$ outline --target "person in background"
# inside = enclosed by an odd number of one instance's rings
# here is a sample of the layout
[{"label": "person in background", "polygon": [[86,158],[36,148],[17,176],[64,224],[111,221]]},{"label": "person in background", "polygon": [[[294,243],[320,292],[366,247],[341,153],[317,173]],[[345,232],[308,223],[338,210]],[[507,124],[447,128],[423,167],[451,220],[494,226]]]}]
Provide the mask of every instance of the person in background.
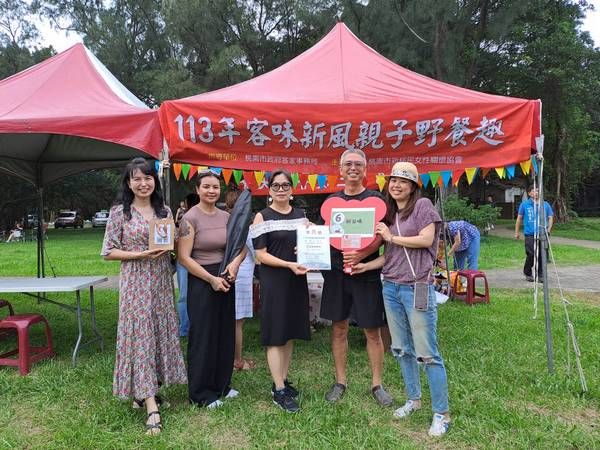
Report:
[{"label": "person in background", "polygon": [[397,162],[393,167],[385,190],[386,194],[387,212],[383,222],[377,223],[376,232],[385,242],[383,255],[372,261],[356,264],[352,270],[359,273],[383,266],[383,293],[387,320],[392,338],[392,351],[399,363],[408,399],[406,403],[393,413],[396,418],[404,418],[421,408],[420,366],[424,368],[430,388],[433,416],[428,434],[434,437],[446,434],[450,424],[447,376],[443,360],[438,349],[437,336],[437,306],[432,271],[438,248],[438,238],[441,227],[440,216],[429,199],[420,197],[417,168],[413,163]]},{"label": "person in background", "polygon": [[[187,337],[189,328],[189,321],[187,311],[187,285],[188,273],[185,267],[177,260],[176,265],[177,280],[179,292],[177,307],[179,315],[179,337]],[[184,202],[185,211],[187,211],[197,204],[198,204],[199,200],[198,194],[194,193],[190,193],[185,198]]]},{"label": "person in background", "polygon": [[[381,406],[388,407],[393,404],[393,399],[382,386],[382,379],[384,352],[380,329],[385,324],[380,269],[376,269],[362,273],[346,274],[343,269],[344,264],[353,265],[363,260],[367,261],[377,258],[382,239],[378,238],[370,245],[361,251],[340,252],[331,246],[331,256],[332,270],[322,272],[324,280],[320,317],[333,321],[331,341],[335,370],[335,382],[326,394],[326,399],[331,402],[337,402],[344,396],[347,384],[346,370],[348,343],[349,319],[353,310],[352,317],[363,331],[366,339],[366,345],[372,377],[371,386],[371,394]],[[340,173],[345,183],[344,190],[330,195],[347,200],[363,200],[370,197],[381,197],[380,193],[365,188],[363,184],[367,170],[366,157],[363,151],[358,149],[349,149],[342,154],[340,160]]]},{"label": "person in background", "polygon": [[462,270],[466,267],[470,270],[478,270],[478,259],[480,251],[480,233],[477,227],[466,221],[461,220],[459,221],[451,221],[447,223],[447,230],[452,242],[451,248],[448,252],[448,256],[454,255],[454,266],[455,270]]},{"label": "person in background", "polygon": [[160,399],[157,395],[160,385],[183,384],[187,382],[185,367],[177,335],[177,319],[173,303],[174,297],[169,250],[149,250],[149,222],[153,219],[172,218],[171,211],[164,204],[159,182],[152,164],[142,158],[135,158],[125,168],[122,179],[121,203],[111,208],[106,228],[101,255],[107,260],[121,260],[119,283],[119,309],[113,389],[113,394],[120,398],[134,398],[134,407],[147,407],[146,434],[158,434],[163,429],[159,409]]},{"label": "person in background", "polygon": [[534,262],[537,262],[537,268],[538,278],[541,280],[543,276],[543,269],[541,266],[541,245],[537,242],[538,252],[536,261],[535,249],[536,243],[535,241],[536,235],[545,231],[550,234],[554,221],[554,213],[549,203],[544,200],[545,224],[541,230],[538,226],[540,205],[539,204],[539,193],[537,188],[531,186],[528,191],[529,198],[521,203],[518,210],[518,214],[515,226],[515,239],[520,239],[520,232],[521,224],[523,224],[523,232],[525,239],[525,250],[526,256],[523,271],[527,281],[534,282],[533,272]]},{"label": "person in background", "polygon": [[[243,359],[243,327],[245,319],[253,317],[253,279],[255,264],[255,255],[251,238],[248,236],[246,243],[246,256],[240,265],[237,277],[235,283],[235,299],[236,321],[235,349],[234,362],[234,369],[239,371],[244,370],[254,369],[256,364],[252,359]],[[225,197],[225,208],[227,212],[231,212],[239,196],[242,191],[237,189],[227,190]]]},{"label": "person in background", "polygon": [[298,264],[295,252],[297,228],[308,224],[304,210],[294,207],[290,204],[293,182],[290,174],[282,170],[275,170],[269,179],[269,191],[271,204],[257,214],[250,231],[259,265],[261,301],[261,344],[266,347],[267,360],[272,379],[271,393],[274,403],[284,410],[291,413],[299,411],[297,399],[299,392],[288,380],[288,373],[292,355],[294,339],[310,340],[309,303],[308,288],[306,275],[307,269]]},{"label": "person in background", "polygon": [[8,243],[14,240],[22,239],[23,233],[23,227],[21,223],[22,222],[17,221],[16,220],[13,228],[10,233],[8,238],[5,243]]},{"label": "person in background", "polygon": [[176,212],[175,217],[175,224],[177,228],[181,219],[187,210],[189,210],[189,206],[187,205],[185,200],[184,200],[180,202],[180,205]]},{"label": "person in background", "polygon": [[240,393],[230,386],[233,368],[235,341],[235,282],[240,264],[245,256],[244,250],[227,265],[224,271],[220,273],[220,267],[223,261],[226,247],[226,229],[230,214],[216,207],[221,191],[220,177],[208,169],[198,173],[196,183],[199,203],[190,209],[182,218],[179,229],[178,260],[188,270],[187,310],[190,324],[188,334],[188,386],[190,403],[212,409],[223,406],[222,398],[235,398]]}]

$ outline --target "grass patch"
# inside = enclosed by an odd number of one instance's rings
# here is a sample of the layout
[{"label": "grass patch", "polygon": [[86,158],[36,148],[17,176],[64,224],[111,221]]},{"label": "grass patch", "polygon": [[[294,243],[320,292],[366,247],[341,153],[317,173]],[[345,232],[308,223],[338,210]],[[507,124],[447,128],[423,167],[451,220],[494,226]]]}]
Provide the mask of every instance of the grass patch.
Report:
[{"label": "grass patch", "polygon": [[[481,241],[479,261],[479,266],[481,270],[517,267],[521,267],[525,258],[524,241],[498,237],[497,236],[481,236]],[[558,266],[569,266],[585,264],[600,264],[600,253],[598,250],[569,245],[553,244],[552,247],[553,253]]]},{"label": "grass patch", "polygon": [[[600,321],[597,306],[573,296],[570,314],[577,330],[590,392],[581,396],[577,378],[566,374],[565,336],[561,305],[554,301],[553,318],[557,371],[555,375],[547,375],[543,319],[532,320],[530,292],[494,289],[492,293],[492,304],[469,307],[453,301],[439,308],[439,335],[441,350],[447,365],[453,425],[450,433],[441,440],[429,439],[426,434],[431,417],[429,395],[424,389],[424,409],[403,421],[393,420],[390,409],[379,408],[369,394],[370,378],[362,333],[357,328],[351,328],[348,363],[349,390],[339,405],[329,405],[323,395],[333,380],[333,365],[330,351],[329,328],[317,330],[311,342],[296,345],[291,371],[292,380],[302,389],[301,412],[295,415],[285,414],[271,403],[269,389],[271,383],[259,337],[259,319],[250,320],[246,327],[245,352],[259,363],[256,370],[234,374],[233,385],[242,392],[240,397],[227,402],[224,408],[211,412],[188,406],[185,386],[170,387],[163,390],[172,406],[163,413],[165,429],[160,436],[152,438],[143,435],[143,413],[113,398],[111,389],[118,304],[117,292],[109,290],[97,291],[99,325],[106,340],[105,352],[93,347],[83,349],[76,368],[70,368],[70,354],[75,338],[76,323],[73,315],[51,305],[37,305],[33,299],[17,295],[7,296],[19,311],[39,311],[49,319],[54,332],[57,358],[35,364],[30,376],[20,377],[14,368],[0,368],[0,389],[3,406],[0,410],[0,448],[418,448],[594,448],[600,440],[600,391],[595,375],[600,369],[597,336]],[[386,354],[384,382],[399,403],[404,401],[402,380],[395,359]],[[56,296],[65,301],[72,301],[72,295]]]},{"label": "grass patch", "polygon": [[[49,277],[53,274],[50,266],[54,267],[57,276],[96,275],[117,275],[119,271],[119,261],[104,261],[99,255],[105,230],[88,228],[79,230],[65,229],[49,230],[49,238],[45,241],[48,258],[46,262],[46,272]],[[479,262],[481,270],[522,266],[525,257],[523,240],[518,241],[494,236],[482,236]],[[36,242],[17,243],[8,244],[0,243],[0,276],[36,276]],[[559,266],[587,264],[600,264],[600,251],[575,246],[554,244],[552,249]]]},{"label": "grass patch", "polygon": [[[46,257],[46,276],[52,276],[52,266],[58,276],[109,275],[115,275],[119,273],[119,261],[104,261],[100,254],[105,229],[84,228],[75,230],[71,229],[48,229],[48,238],[45,242]],[[37,241],[28,242],[0,243],[0,276],[37,276]]]},{"label": "grass patch", "polygon": [[[574,218],[565,223],[555,223],[552,230],[552,236],[556,236],[580,240],[585,240],[600,241],[600,218],[595,217],[593,218]],[[514,231],[515,221],[507,219],[502,219],[498,221],[496,226],[512,230]]]}]

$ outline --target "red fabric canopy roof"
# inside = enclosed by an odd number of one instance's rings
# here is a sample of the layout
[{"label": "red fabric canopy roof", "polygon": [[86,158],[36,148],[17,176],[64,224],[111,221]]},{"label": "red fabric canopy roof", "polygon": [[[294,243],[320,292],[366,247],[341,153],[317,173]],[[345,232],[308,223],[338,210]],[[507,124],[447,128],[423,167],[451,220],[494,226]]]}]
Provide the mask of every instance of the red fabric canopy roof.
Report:
[{"label": "red fabric canopy roof", "polygon": [[157,157],[162,148],[162,140],[157,111],[149,109],[120,83],[81,43],[69,49],[0,82],[0,170],[22,177],[37,185],[42,185],[70,174],[90,169],[120,165],[134,156],[148,156]]},{"label": "red fabric canopy roof", "polygon": [[328,35],[310,49],[277,69],[251,80],[223,89],[178,100],[165,101],[160,107],[160,120],[172,160],[219,167],[255,170],[270,170],[282,167],[295,172],[319,174],[338,174],[337,159],[347,147],[361,148],[367,153],[370,173],[388,172],[394,161],[403,160],[414,162],[421,171],[454,171],[474,167],[492,168],[513,164],[528,159],[536,136],[540,135],[540,102],[487,94],[458,87],[425,77],[397,65],[380,55],[361,41],[342,23],[338,23]]}]

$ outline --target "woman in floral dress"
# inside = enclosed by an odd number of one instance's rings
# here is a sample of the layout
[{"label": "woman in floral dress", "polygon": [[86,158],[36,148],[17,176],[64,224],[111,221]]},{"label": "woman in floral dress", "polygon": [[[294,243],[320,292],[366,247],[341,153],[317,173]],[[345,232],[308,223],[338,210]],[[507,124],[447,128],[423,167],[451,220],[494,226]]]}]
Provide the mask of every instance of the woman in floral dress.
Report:
[{"label": "woman in floral dress", "polygon": [[186,384],[186,371],[179,343],[177,318],[174,307],[174,295],[168,250],[149,250],[149,221],[156,218],[172,217],[171,212],[164,204],[157,176],[150,164],[142,158],[135,158],[125,168],[122,181],[121,203],[111,209],[101,254],[107,260],[120,260],[119,311],[113,389],[114,396],[125,399],[133,397],[135,404],[141,406],[145,404],[147,412],[146,429],[147,434],[159,434],[162,427],[156,396],[161,385]]}]

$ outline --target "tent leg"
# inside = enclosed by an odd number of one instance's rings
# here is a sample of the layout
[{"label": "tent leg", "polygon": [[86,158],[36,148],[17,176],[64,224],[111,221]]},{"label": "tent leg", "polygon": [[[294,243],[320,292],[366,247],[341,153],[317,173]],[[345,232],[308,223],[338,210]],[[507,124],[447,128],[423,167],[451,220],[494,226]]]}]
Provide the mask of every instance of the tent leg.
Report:
[{"label": "tent leg", "polygon": [[43,193],[43,188],[40,187],[38,190],[39,196],[39,203],[37,217],[38,221],[37,232],[37,278],[44,278],[45,276],[44,246],[44,217],[43,212],[44,208]]},{"label": "tent leg", "polygon": [[548,244],[546,226],[546,217],[544,205],[544,197],[543,180],[542,176],[543,172],[542,168],[543,160],[540,160],[538,172],[538,191],[539,195],[538,204],[539,211],[538,216],[538,223],[539,237],[538,248],[541,248],[541,264],[543,287],[545,326],[548,373],[554,373],[554,364],[553,341],[551,326],[551,314],[548,283],[547,268],[547,258]]}]

